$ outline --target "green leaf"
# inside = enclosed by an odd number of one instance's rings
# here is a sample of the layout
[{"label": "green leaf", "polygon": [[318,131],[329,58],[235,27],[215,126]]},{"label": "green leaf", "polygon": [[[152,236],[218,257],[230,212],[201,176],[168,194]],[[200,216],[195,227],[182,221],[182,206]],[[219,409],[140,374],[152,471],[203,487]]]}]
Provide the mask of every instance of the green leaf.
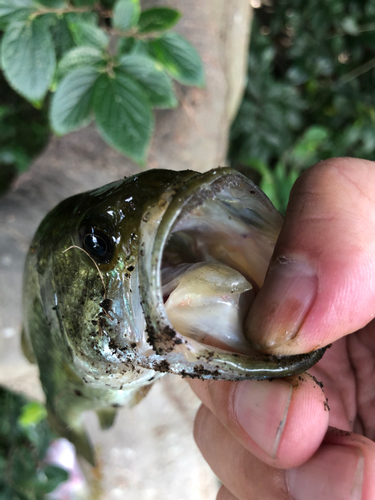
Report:
[{"label": "green leaf", "polygon": [[58,485],[64,481],[68,480],[69,476],[68,472],[66,470],[54,465],[47,465],[44,470],[45,475],[46,477],[46,481],[40,482],[37,486],[39,491],[43,493],[48,493],[52,492],[56,489]]},{"label": "green leaf", "polygon": [[167,33],[161,37],[149,42],[152,53],[157,60],[163,65],[172,77],[184,84],[189,85],[203,86],[204,82],[204,75],[202,61],[197,51],[186,39],[175,33]]},{"label": "green leaf", "polygon": [[55,15],[55,19],[53,23],[51,23],[50,29],[55,47],[56,55],[57,60],[61,59],[62,56],[69,50],[75,46],[74,41],[65,18],[57,18]]},{"label": "green leaf", "polygon": [[62,0],[38,0],[38,4],[39,3],[47,7],[54,8],[61,8],[65,6],[66,6],[66,1]]},{"label": "green leaf", "polygon": [[138,31],[141,33],[146,33],[154,31],[163,31],[169,29],[175,25],[179,20],[181,16],[180,12],[176,10],[164,7],[160,7],[158,8],[154,8],[143,11],[141,13],[138,24]]},{"label": "green leaf", "polygon": [[329,137],[329,132],[327,128],[322,126],[318,126],[312,125],[307,129],[299,140],[295,144],[291,153],[292,159],[295,161],[307,161]]},{"label": "green leaf", "polygon": [[45,96],[53,78],[56,63],[54,46],[51,35],[47,26],[37,19],[33,22],[27,22],[19,21],[8,26],[3,39],[2,50],[2,64],[5,76],[13,88],[27,99],[33,103],[40,102]]},{"label": "green leaf", "polygon": [[90,24],[97,26],[99,22],[99,17],[97,13],[92,11],[87,11],[83,12],[72,12],[65,14],[64,18],[65,18],[68,24],[73,23],[78,23],[82,22]]},{"label": "green leaf", "polygon": [[19,11],[24,9],[29,10],[36,10],[36,6],[33,0],[0,0],[0,18],[2,18],[14,14]]},{"label": "green leaf", "polygon": [[126,31],[133,27],[137,24],[140,14],[140,7],[139,0],[118,0],[115,5],[113,13],[113,23],[115,27],[123,31]]},{"label": "green leaf", "polygon": [[67,53],[63,57],[58,65],[57,72],[57,79],[59,80],[65,76],[68,73],[77,68],[81,67],[90,66],[94,66],[101,62],[104,62],[103,53],[99,49],[92,47],[85,46],[81,47],[76,47],[71,50]]},{"label": "green leaf", "polygon": [[20,416],[18,420],[19,424],[24,428],[32,425],[36,425],[47,417],[47,411],[44,405],[37,402],[30,402],[22,407]]},{"label": "green leaf", "polygon": [[135,38],[133,37],[120,37],[117,43],[117,54],[120,55],[127,54],[133,51],[133,48],[136,42]]},{"label": "green leaf", "polygon": [[27,19],[30,14],[36,10],[36,6],[33,0],[0,0],[0,25],[1,27],[5,26],[11,22],[13,22]]},{"label": "green leaf", "polygon": [[76,130],[86,125],[90,122],[90,114],[92,103],[92,95],[95,82],[99,76],[98,71],[91,67],[85,67],[76,69],[69,73],[61,82],[52,100],[50,112],[50,119],[53,130],[58,134],[64,134],[71,131]]},{"label": "green leaf", "polygon": [[140,86],[130,78],[120,71],[115,71],[115,77],[111,77],[107,74],[102,74],[96,83],[94,99],[94,110],[99,131],[108,143],[142,165],[145,159],[150,138],[152,134],[154,121],[150,105]]},{"label": "green leaf", "polygon": [[121,58],[119,68],[132,77],[141,85],[149,99],[152,106],[162,108],[169,108],[176,107],[178,103],[174,93],[171,80],[160,65],[148,57],[136,55],[126,55]]},{"label": "green leaf", "polygon": [[90,23],[86,22],[79,22],[75,23],[69,23],[69,28],[72,34],[75,43],[80,46],[87,46],[94,47],[99,49],[103,49],[107,47],[109,42],[109,38],[103,30]]}]

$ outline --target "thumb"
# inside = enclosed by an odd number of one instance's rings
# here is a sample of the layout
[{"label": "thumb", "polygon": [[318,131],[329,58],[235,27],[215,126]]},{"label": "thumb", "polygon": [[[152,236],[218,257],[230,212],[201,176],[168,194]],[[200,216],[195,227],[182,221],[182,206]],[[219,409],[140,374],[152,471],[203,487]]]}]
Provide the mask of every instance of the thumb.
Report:
[{"label": "thumb", "polygon": [[293,354],[311,351],[334,341],[363,327],[374,317],[375,303],[375,162],[348,158],[337,158],[321,162],[304,172],[293,187],[285,219],[264,284],[257,296],[245,321],[245,333],[249,340],[260,349],[277,354]]}]

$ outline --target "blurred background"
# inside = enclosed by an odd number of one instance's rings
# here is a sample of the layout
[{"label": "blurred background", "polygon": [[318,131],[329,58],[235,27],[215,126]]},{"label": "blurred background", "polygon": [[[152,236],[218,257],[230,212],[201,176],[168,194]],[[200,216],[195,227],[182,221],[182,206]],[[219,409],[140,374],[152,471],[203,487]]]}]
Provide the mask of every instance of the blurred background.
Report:
[{"label": "blurred background", "polygon": [[[200,2],[171,0],[142,2],[142,9],[164,5],[182,12],[176,31],[188,39],[200,55],[205,74],[204,87],[193,82],[188,87],[174,75],[177,108],[155,111],[155,130],[147,157],[146,167],[206,170],[229,163],[260,185],[281,213],[285,211],[291,187],[302,171],[322,159],[334,156],[352,156],[374,160],[375,142],[375,3],[369,0],[241,0]],[[35,229],[48,210],[63,198],[138,171],[141,167],[104,142],[93,126],[58,138],[53,135],[49,118],[52,92],[47,94],[42,105],[32,104],[12,89],[5,72],[0,72],[0,293],[1,331],[0,382],[8,387],[0,392],[0,499],[41,499],[67,477],[46,455],[53,436],[45,426],[45,413],[35,367],[28,366],[19,349],[21,314],[22,262]],[[171,377],[160,382],[136,409],[123,411],[114,429],[103,435],[90,415],[87,420],[102,459],[97,475],[101,498],[184,500],[214,498],[218,484],[196,449],[191,436],[194,414],[199,403],[178,378]],[[79,498],[68,491],[55,498]],[[6,25],[0,23],[0,40],[4,38]],[[72,461],[70,475],[79,483]],[[109,10],[115,2],[108,0],[102,4]],[[0,15],[6,4],[0,0]],[[10,388],[27,396],[18,396]]]},{"label": "blurred background", "polygon": [[[375,5],[372,1],[314,0],[251,0],[250,5],[254,8],[247,64],[246,88],[240,108],[231,126],[228,158],[231,165],[256,178],[279,209],[284,211],[290,187],[303,169],[322,159],[339,155],[373,159],[375,148],[374,122],[375,115]],[[36,109],[10,88],[0,72],[0,189],[2,194],[8,190],[18,175],[28,169],[33,159],[47,145],[51,132],[48,117],[48,100],[40,111]]]},{"label": "blurred background", "polygon": [[302,170],[325,158],[340,156],[347,156],[374,159],[375,143],[374,125],[375,95],[373,91],[375,80],[375,4],[370,1],[319,0],[315,1],[290,0],[266,1],[251,0],[254,13],[248,59],[246,91],[239,111],[232,125],[229,150],[230,163],[246,172],[249,168],[257,172],[260,185],[280,211],[284,211],[291,186]]}]

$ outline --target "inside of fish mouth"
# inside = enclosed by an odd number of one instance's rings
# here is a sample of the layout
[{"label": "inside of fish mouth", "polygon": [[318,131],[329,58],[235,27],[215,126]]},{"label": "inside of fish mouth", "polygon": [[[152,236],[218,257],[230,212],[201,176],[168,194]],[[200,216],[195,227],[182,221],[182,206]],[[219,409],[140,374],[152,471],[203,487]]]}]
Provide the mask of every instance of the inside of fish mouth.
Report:
[{"label": "inside of fish mouth", "polygon": [[174,329],[183,336],[193,339],[203,344],[242,354],[253,355],[255,352],[246,338],[246,317],[257,292],[263,281],[278,233],[278,216],[272,220],[272,211],[269,219],[269,207],[265,208],[260,201],[253,196],[227,188],[218,195],[191,206],[182,213],[172,227],[163,254],[161,272],[162,292],[166,314]]}]

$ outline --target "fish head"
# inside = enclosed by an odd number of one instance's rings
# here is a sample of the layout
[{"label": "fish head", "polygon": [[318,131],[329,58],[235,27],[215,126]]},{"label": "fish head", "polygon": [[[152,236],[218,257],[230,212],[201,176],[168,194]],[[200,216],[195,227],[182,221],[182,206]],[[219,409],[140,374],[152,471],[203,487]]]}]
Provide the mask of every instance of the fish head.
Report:
[{"label": "fish head", "polygon": [[[42,309],[40,313],[50,326],[50,333],[54,347],[59,346],[58,353],[53,349],[54,362],[72,366],[76,374],[94,387],[100,387],[105,383],[115,390],[124,385],[138,386],[156,376],[148,363],[144,370],[138,363],[138,357],[147,357],[154,349],[148,344],[139,286],[139,258],[141,242],[140,227],[154,206],[163,206],[165,197],[178,190],[195,172],[178,173],[166,170],[154,170],[114,182],[95,190],[79,194],[63,201],[46,216],[34,237],[27,260],[25,275],[24,302],[26,330],[34,329],[29,323],[30,309],[35,309],[33,294],[37,293]],[[42,372],[47,348],[45,342],[38,342],[38,332],[30,334],[34,351]],[[64,359],[56,360],[57,354]]]},{"label": "fish head", "polygon": [[255,352],[245,337],[246,316],[255,295],[262,285],[283,220],[266,196],[248,179],[233,169],[225,168],[212,170],[203,174],[191,171],[150,170],[63,201],[48,215],[39,228],[30,251],[35,257],[31,265],[37,267],[39,293],[45,317],[54,327],[55,342],[69,353],[76,374],[95,387],[109,386],[113,389],[147,383],[158,374],[169,372],[185,376],[229,380],[240,380],[248,378],[273,378],[301,372],[318,360],[322,352],[299,356],[277,357]]}]

